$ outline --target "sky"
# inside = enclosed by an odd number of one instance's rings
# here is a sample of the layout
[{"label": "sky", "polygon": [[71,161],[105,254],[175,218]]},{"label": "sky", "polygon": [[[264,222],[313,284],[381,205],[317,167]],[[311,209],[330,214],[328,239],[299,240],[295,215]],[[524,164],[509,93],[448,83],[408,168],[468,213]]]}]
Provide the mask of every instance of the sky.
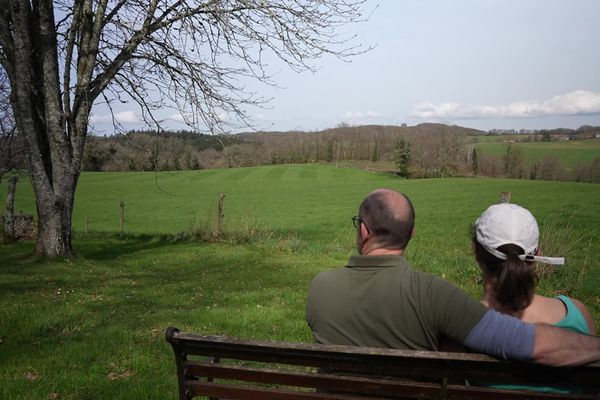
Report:
[{"label": "sky", "polygon": [[[577,128],[583,124],[600,126],[600,0],[366,0],[365,9],[370,16],[367,21],[346,28],[359,35],[355,42],[375,48],[346,62],[331,56],[316,61],[317,72],[297,73],[273,61],[277,89],[247,81],[248,87],[262,96],[273,99],[263,108],[247,109],[257,129],[269,131],[303,130],[314,131],[346,124],[414,125],[426,122],[438,122],[482,129],[522,129]],[[114,111],[126,129],[141,128],[135,103],[120,104]],[[107,109],[95,107],[91,120],[97,132],[111,133]],[[172,121],[168,126],[175,129],[185,128],[182,124]],[[162,118],[182,119],[171,111]]]}]

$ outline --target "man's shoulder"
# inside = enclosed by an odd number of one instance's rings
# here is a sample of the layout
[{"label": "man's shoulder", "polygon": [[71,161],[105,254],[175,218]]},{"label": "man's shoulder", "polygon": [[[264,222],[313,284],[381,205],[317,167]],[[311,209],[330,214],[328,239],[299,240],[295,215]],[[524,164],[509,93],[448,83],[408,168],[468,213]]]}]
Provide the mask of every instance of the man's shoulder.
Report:
[{"label": "man's shoulder", "polygon": [[425,294],[429,296],[435,296],[438,298],[444,298],[444,296],[469,296],[455,285],[444,278],[431,273],[413,269],[411,272],[411,286],[417,291]]},{"label": "man's shoulder", "polygon": [[347,273],[347,268],[345,266],[330,270],[323,271],[319,273],[313,278],[311,282],[311,286],[315,284],[324,282],[328,282],[338,277]]}]

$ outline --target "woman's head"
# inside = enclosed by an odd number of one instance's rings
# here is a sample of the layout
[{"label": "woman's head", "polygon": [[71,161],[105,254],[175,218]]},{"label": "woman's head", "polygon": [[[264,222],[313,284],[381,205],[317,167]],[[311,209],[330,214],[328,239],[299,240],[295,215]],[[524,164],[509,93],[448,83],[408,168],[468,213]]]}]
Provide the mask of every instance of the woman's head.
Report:
[{"label": "woman's head", "polygon": [[538,249],[539,231],[537,222],[531,213],[524,208],[514,204],[503,203],[490,206],[476,221],[473,238],[476,258],[483,271],[485,283],[491,288],[493,297],[503,308],[515,312],[522,310],[531,304],[537,279],[532,261]]}]

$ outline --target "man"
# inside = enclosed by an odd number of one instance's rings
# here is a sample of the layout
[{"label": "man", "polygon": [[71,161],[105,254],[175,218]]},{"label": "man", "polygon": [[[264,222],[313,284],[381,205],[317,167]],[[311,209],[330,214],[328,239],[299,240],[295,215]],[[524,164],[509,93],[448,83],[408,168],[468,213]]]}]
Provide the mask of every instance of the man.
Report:
[{"label": "man", "polygon": [[459,289],[444,280],[412,269],[404,257],[405,249],[414,231],[415,210],[406,195],[390,190],[380,189],[371,193],[360,205],[358,217],[352,218],[358,231],[356,240],[359,256],[352,256],[345,267],[317,275],[310,284],[307,307],[307,321],[318,343],[410,349],[438,350],[441,337],[446,337],[458,341],[471,350],[502,358],[536,362],[549,365],[575,365],[600,360],[600,337],[581,335],[545,324],[528,324],[486,308]]}]

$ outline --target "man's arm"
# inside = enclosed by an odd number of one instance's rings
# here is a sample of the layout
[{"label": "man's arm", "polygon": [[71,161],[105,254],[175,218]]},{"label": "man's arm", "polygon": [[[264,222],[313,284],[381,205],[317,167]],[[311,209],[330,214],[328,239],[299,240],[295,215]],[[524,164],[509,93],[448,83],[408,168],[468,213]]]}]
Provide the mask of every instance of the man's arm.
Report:
[{"label": "man's arm", "polygon": [[440,333],[460,342],[473,351],[508,360],[516,360],[557,366],[578,365],[600,360],[600,337],[584,335],[546,324],[530,324],[513,317],[488,309],[457,288],[445,281],[433,277],[427,297],[433,300],[434,319],[440,327]]},{"label": "man's arm", "polygon": [[583,335],[571,331],[546,324],[536,324],[535,335],[535,343],[532,361],[542,364],[557,366],[572,366],[584,364],[600,360],[600,337]]},{"label": "man's arm", "polygon": [[504,359],[513,359],[523,361],[531,361],[542,364],[557,366],[574,366],[596,361],[600,361],[600,337],[584,335],[546,324],[533,324],[525,323],[513,317],[489,310],[475,327],[471,331],[464,343],[466,347],[476,351]]}]

